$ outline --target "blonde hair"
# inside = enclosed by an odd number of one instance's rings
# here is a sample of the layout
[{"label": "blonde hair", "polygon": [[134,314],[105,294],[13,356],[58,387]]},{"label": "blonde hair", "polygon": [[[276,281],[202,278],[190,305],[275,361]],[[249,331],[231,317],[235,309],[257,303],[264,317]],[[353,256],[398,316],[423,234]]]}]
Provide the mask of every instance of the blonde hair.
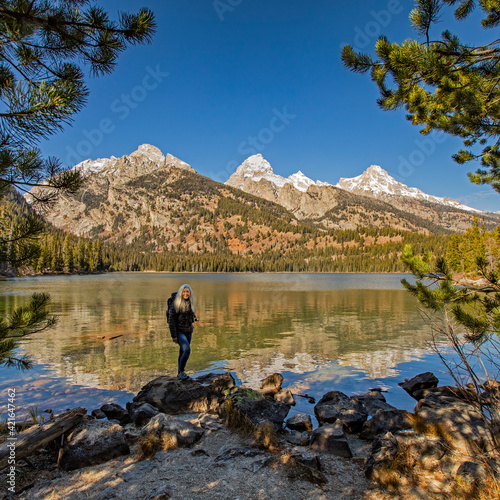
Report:
[{"label": "blonde hair", "polygon": [[179,289],[176,296],[174,300],[174,306],[176,312],[185,312],[187,309],[187,301],[183,299],[182,294],[183,290],[187,288],[190,292],[190,296],[189,301],[191,305],[191,309],[194,314],[195,312],[195,302],[193,293],[191,287],[187,284],[183,284]]}]

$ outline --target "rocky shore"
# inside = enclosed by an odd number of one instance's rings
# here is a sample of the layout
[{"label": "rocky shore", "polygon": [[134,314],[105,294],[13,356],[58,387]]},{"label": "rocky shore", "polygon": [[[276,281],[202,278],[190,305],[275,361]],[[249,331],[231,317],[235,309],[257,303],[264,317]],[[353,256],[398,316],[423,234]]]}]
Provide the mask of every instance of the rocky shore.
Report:
[{"label": "rocky shore", "polygon": [[[386,402],[382,390],[375,388],[362,395],[347,395],[335,390],[328,392],[317,402],[309,398],[313,414],[299,413],[288,415],[298,396],[282,388],[283,377],[277,373],[264,380],[258,389],[238,386],[229,373],[207,375],[184,381],[165,376],[151,381],[123,408],[115,404],[106,404],[88,414],[84,408],[70,414],[79,421],[56,438],[17,463],[15,489],[17,498],[34,499],[93,498],[103,500],[118,498],[158,500],[167,498],[262,499],[332,498],[385,500],[391,498],[456,498],[457,487],[471,489],[480,485],[496,474],[499,465],[491,432],[469,392],[450,386],[438,387],[438,379],[431,373],[422,374],[400,384],[417,402],[413,413],[395,408]],[[483,396],[486,406],[499,389],[491,383]],[[7,497],[11,494],[4,480],[1,492]]]}]

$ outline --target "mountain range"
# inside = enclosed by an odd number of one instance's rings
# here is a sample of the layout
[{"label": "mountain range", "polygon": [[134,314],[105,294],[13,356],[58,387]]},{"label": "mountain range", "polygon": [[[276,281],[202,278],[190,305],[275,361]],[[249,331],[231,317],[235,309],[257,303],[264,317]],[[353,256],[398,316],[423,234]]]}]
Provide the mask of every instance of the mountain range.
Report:
[{"label": "mountain range", "polygon": [[75,166],[85,177],[84,188],[77,193],[60,198],[45,218],[56,227],[79,236],[93,237],[129,243],[140,241],[160,251],[183,247],[190,251],[214,251],[223,236],[232,252],[242,251],[241,226],[247,231],[245,249],[254,252],[275,244],[271,238],[251,238],[271,232],[284,223],[283,231],[291,233],[285,228],[303,226],[317,230],[354,229],[361,227],[390,228],[421,233],[443,233],[466,230],[475,215],[480,215],[489,227],[497,225],[498,216],[488,212],[481,212],[448,199],[435,197],[399,183],[380,167],[372,165],[359,177],[340,179],[336,186],[320,181],[314,182],[300,171],[285,178],[274,173],[270,164],[260,155],[254,155],[243,162],[224,185],[199,174],[188,164],[169,154],[165,155],[156,147],[145,144],[130,154],[119,158],[87,160]]},{"label": "mountain range", "polygon": [[[416,188],[411,188],[397,181],[378,165],[372,165],[362,174],[353,178],[341,178],[335,187],[357,194],[364,195],[383,200],[393,200],[397,197],[409,198],[443,205],[462,210],[479,213],[482,211],[461,204],[454,200],[428,195]],[[326,182],[318,181],[314,182],[300,171],[285,178],[274,173],[272,167],[260,154],[256,154],[244,161],[226,183],[227,184],[245,190],[252,191],[248,186],[262,180],[270,182],[277,188],[281,188],[286,184],[290,184],[299,191],[306,192],[310,185],[322,187],[332,185]]]}]

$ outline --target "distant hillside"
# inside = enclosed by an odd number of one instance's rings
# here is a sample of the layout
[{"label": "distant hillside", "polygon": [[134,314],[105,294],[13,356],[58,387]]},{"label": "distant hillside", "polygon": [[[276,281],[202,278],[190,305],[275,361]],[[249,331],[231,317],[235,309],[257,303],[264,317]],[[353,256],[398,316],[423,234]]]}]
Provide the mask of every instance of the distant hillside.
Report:
[{"label": "distant hillside", "polygon": [[[444,251],[447,239],[431,235],[446,232],[443,228],[412,214],[405,213],[382,201],[353,194],[328,185],[321,198],[328,197],[329,204],[313,203],[317,186],[311,186],[301,194],[308,197],[299,211],[292,212],[282,205],[211,180],[198,174],[188,165],[170,155],[165,156],[155,147],[144,145],[131,155],[83,163],[74,168],[80,168],[86,179],[83,189],[75,195],[62,197],[49,212],[44,212],[45,219],[56,228],[79,237],[98,239],[102,242],[102,264],[107,269],[134,270],[150,269],[157,270],[256,271],[386,271],[403,270],[398,258],[405,243],[411,242],[432,252]],[[44,242],[45,248],[60,248],[60,255],[68,255],[61,246],[82,245],[75,240],[65,240],[59,235],[51,242]],[[63,258],[56,255],[53,259],[47,257],[43,262],[59,262],[58,267],[64,268]],[[290,191],[290,203],[298,197]],[[84,266],[91,269],[95,262]]]},{"label": "distant hillside", "polygon": [[282,205],[296,215],[299,220],[307,220],[321,227],[329,228],[386,227],[433,233],[463,231],[470,227],[475,216],[481,217],[489,229],[498,225],[498,215],[487,212],[482,212],[449,199],[428,195],[415,188],[411,188],[395,180],[384,170],[377,166],[371,166],[361,175],[351,179],[342,178],[336,186],[319,181],[313,181],[300,172],[284,178],[274,173],[270,164],[260,154],[247,158],[225,184]]}]

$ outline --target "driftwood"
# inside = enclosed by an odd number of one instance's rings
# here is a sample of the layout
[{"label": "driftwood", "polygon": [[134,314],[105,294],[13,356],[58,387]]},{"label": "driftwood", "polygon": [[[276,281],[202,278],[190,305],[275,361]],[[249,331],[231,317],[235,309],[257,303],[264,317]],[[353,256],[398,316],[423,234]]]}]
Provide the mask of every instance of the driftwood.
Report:
[{"label": "driftwood", "polygon": [[18,434],[0,445],[0,470],[15,463],[11,460],[17,461],[29,456],[39,448],[54,440],[67,431],[75,426],[83,419],[87,412],[86,408],[77,408],[57,416],[53,422],[51,422],[40,427],[34,426],[22,433]]}]

